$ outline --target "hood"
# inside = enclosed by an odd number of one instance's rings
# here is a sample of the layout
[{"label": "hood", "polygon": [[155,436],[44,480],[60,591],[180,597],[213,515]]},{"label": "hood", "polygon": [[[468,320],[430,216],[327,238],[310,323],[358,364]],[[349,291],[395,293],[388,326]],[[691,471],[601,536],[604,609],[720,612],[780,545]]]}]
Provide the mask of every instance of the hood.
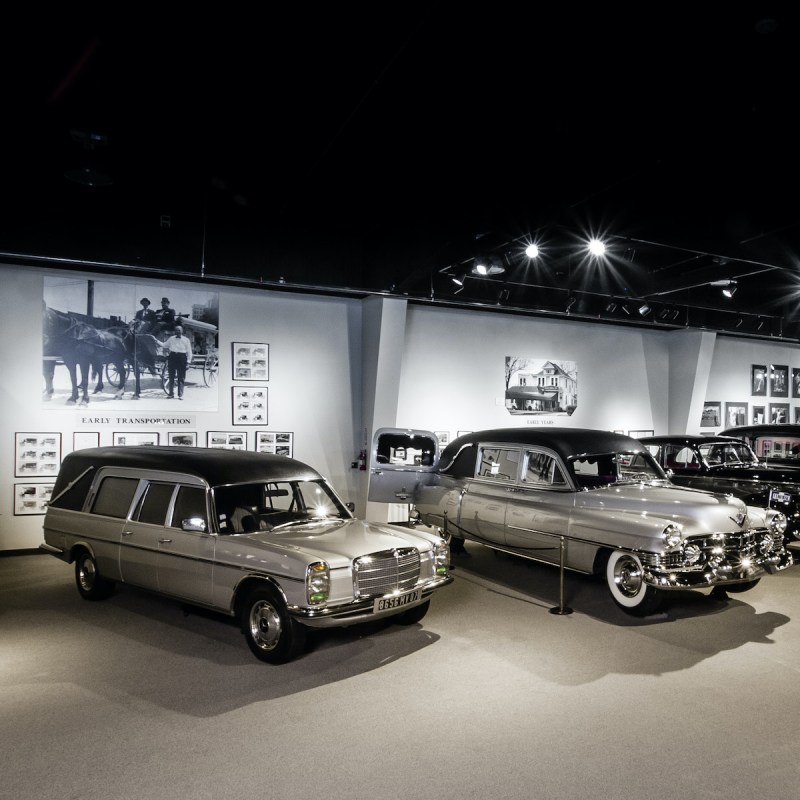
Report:
[{"label": "hood", "polygon": [[735,465],[715,466],[710,468],[707,473],[709,477],[721,478],[741,479],[773,483],[785,483],[790,491],[800,491],[800,469],[793,467],[787,467],[770,464],[761,463],[756,465],[752,464],[739,466]]},{"label": "hood", "polygon": [[580,493],[576,497],[576,507],[587,510],[592,509],[609,513],[629,514],[652,520],[656,528],[672,522],[682,524],[687,534],[706,532],[729,532],[742,530],[747,507],[743,501],[730,495],[680,487],[670,484],[660,483],[656,484],[620,484]]},{"label": "hood", "polygon": [[354,558],[371,553],[406,547],[415,547],[423,551],[430,550],[438,538],[435,534],[384,524],[372,523],[357,519],[320,521],[247,534],[239,535],[239,540],[246,539],[254,549],[263,551],[293,553],[310,561],[326,560],[331,568],[348,567]]}]

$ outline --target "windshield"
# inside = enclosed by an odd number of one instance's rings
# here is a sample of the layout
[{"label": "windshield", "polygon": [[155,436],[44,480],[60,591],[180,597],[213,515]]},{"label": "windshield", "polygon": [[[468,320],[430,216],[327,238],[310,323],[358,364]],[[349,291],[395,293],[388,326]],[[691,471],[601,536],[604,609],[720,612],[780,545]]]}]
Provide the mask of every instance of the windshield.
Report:
[{"label": "windshield", "polygon": [[352,515],[327,484],[323,480],[310,481],[298,480],[243,484],[219,487],[214,490],[217,519],[220,531],[224,533],[246,533],[323,520],[348,520]]},{"label": "windshield", "polygon": [[578,487],[582,489],[594,489],[612,484],[648,482],[665,479],[664,475],[649,453],[615,452],[617,453],[584,454],[569,458]]},{"label": "windshield", "polygon": [[733,443],[715,443],[701,444],[698,449],[708,466],[753,464],[757,462],[757,458],[748,445],[743,442],[735,442]]}]

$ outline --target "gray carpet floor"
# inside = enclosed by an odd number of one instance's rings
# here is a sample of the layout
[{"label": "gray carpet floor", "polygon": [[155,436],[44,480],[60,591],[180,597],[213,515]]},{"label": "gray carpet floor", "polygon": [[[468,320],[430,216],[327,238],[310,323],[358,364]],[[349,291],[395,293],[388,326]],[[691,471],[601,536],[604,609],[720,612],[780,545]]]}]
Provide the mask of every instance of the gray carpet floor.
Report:
[{"label": "gray carpet floor", "polygon": [[300,659],[279,667],[256,661],[233,623],[123,585],[107,602],[88,603],[78,597],[71,567],[43,553],[0,557],[0,797],[4,800],[81,800],[271,798],[433,798],[620,799],[665,797],[796,800],[800,778],[798,751],[800,700],[800,566],[767,578],[751,591],[720,602],[702,593],[677,593],[661,614],[642,620],[618,612],[600,580],[567,573],[561,598],[558,569],[518,562],[473,545],[471,559],[457,559],[456,581],[438,593],[425,620],[414,626],[371,625],[318,634]]}]

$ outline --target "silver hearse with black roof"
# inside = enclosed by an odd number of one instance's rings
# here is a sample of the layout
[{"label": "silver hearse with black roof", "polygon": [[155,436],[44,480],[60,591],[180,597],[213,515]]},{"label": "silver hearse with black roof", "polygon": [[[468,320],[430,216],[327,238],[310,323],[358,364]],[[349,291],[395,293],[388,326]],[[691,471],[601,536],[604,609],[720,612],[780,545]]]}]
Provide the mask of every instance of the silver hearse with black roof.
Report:
[{"label": "silver hearse with black roof", "polygon": [[211,448],[145,446],[92,448],[73,452],[64,458],[45,517],[43,550],[74,565],[78,592],[88,601],[108,598],[117,582],[127,583],[238,618],[250,649],[260,660],[278,664],[296,657],[304,646],[307,628],[345,626],[383,617],[403,625],[422,620],[435,590],[451,582],[448,546],[442,537],[427,531],[369,523],[355,518],[324,477],[301,461],[282,456]]},{"label": "silver hearse with black roof", "polygon": [[379,429],[373,437],[369,497],[370,501],[411,503],[421,522],[438,528],[452,541],[455,558],[459,539],[531,559],[563,566],[582,573],[603,575],[614,602],[634,616],[655,613],[670,590],[719,587],[732,593],[754,587],[763,575],[784,569],[794,562],[783,537],[787,518],[777,510],[750,506],[730,495],[679,487],[673,484],[642,443],[625,435],[591,429],[541,427],[482,430],[461,435],[448,444],[439,456],[436,434],[419,429]]}]

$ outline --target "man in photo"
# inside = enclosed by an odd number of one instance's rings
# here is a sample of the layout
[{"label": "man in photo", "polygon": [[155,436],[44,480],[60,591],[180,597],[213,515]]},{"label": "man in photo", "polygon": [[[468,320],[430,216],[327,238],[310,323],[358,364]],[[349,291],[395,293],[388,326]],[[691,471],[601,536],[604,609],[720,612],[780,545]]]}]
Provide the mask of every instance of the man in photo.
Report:
[{"label": "man in photo", "polygon": [[190,340],[184,336],[182,326],[176,326],[173,335],[167,339],[165,345],[168,351],[167,365],[168,369],[168,399],[175,398],[174,392],[175,384],[177,379],[178,399],[183,399],[184,384],[188,362],[192,355],[192,350]]}]

